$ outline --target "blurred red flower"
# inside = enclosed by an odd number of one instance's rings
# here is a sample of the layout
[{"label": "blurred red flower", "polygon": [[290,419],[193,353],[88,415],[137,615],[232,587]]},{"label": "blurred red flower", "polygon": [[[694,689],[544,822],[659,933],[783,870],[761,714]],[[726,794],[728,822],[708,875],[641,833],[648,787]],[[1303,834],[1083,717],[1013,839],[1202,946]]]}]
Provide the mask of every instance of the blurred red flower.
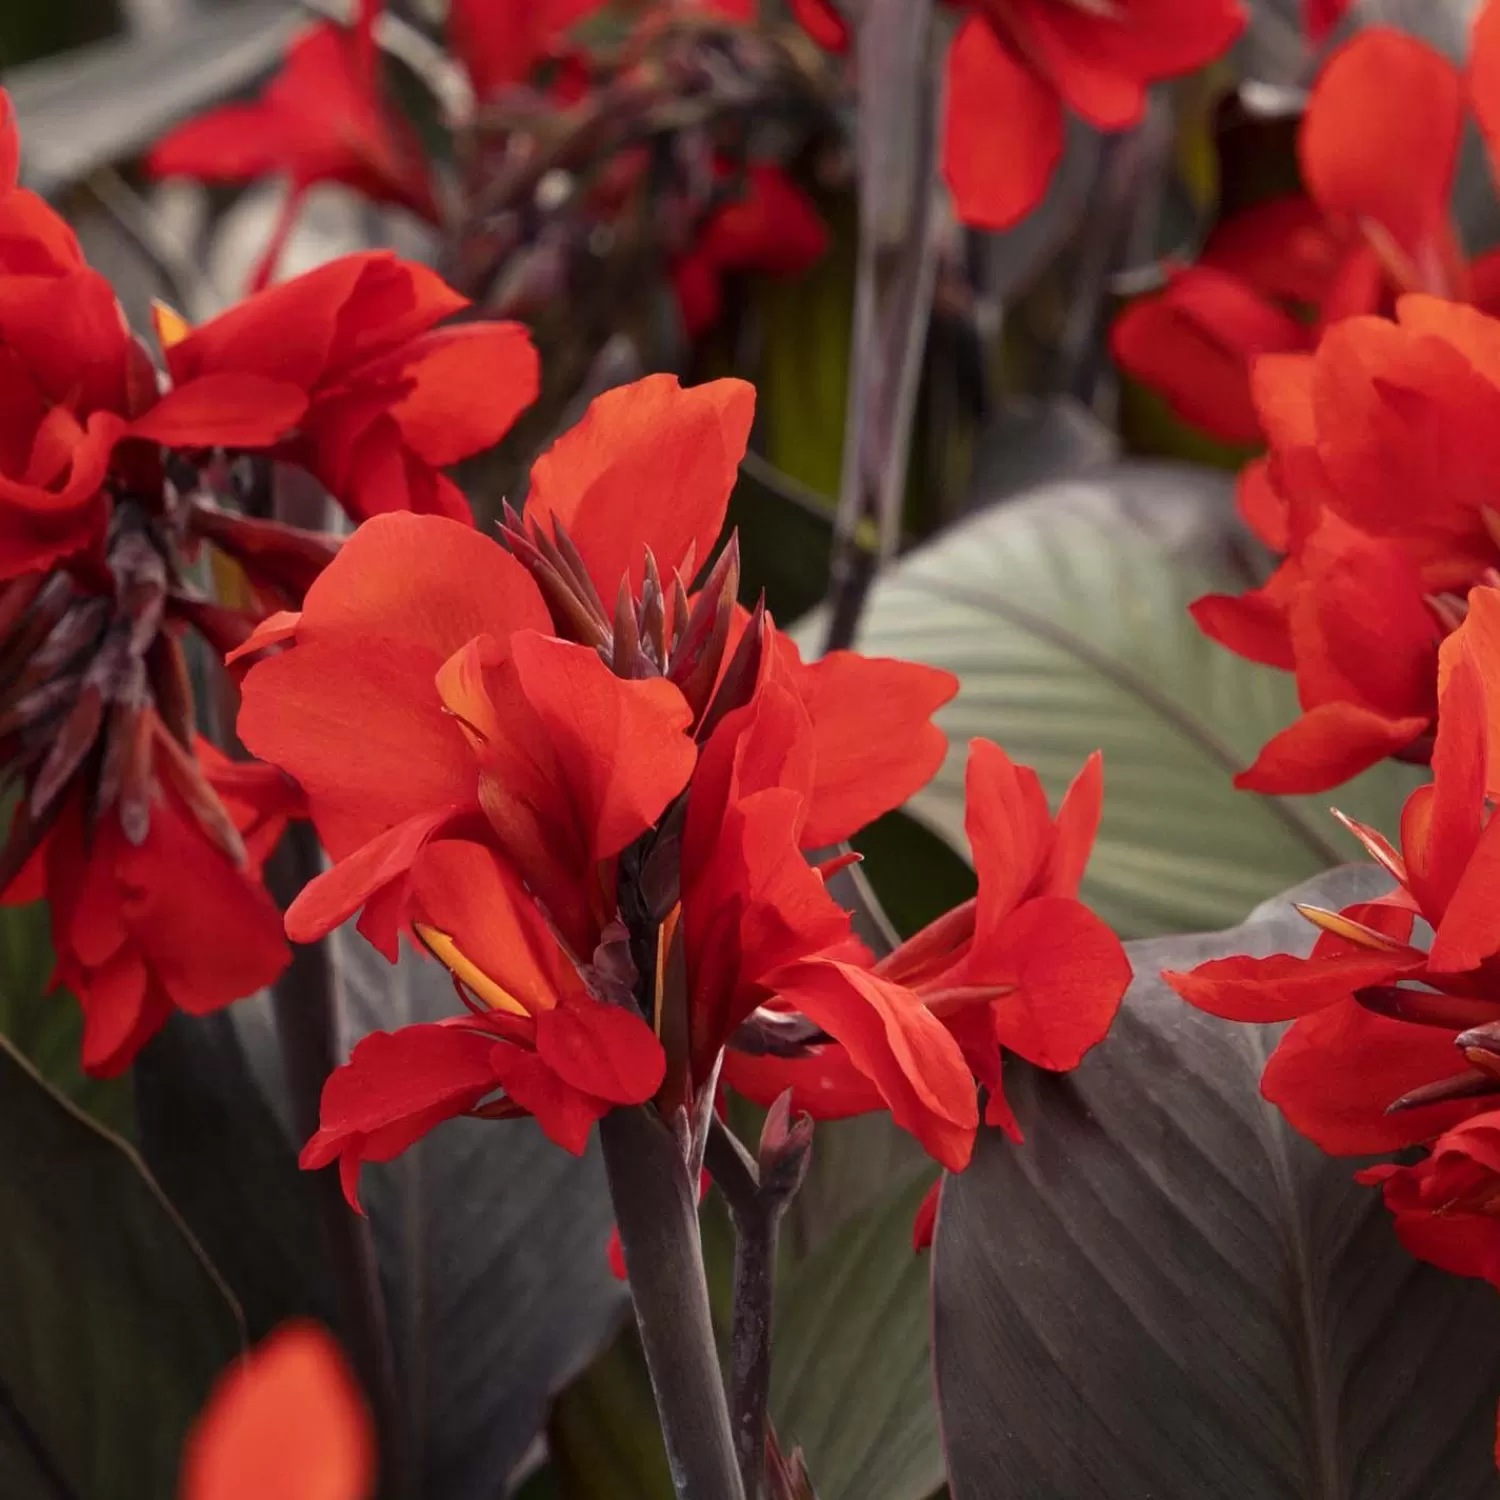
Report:
[{"label": "blurred red flower", "polygon": [[399,113],[386,107],[371,30],[379,4],[363,0],[361,24],[353,29],[321,22],[307,28],[291,43],[282,67],[258,101],[220,106],[176,127],[157,143],[146,158],[146,171],[157,177],[186,176],[213,183],[241,183],[276,174],[286,175],[290,189],[269,244],[251,277],[251,291],[269,284],[308,189],[323,182],[345,185],[377,203],[401,206],[434,223],[438,217],[427,166],[419,141]]},{"label": "blurred red flower", "polygon": [[1500,5],[1488,2],[1474,21],[1467,73],[1418,39],[1387,27],[1370,27],[1331,54],[1311,91],[1297,146],[1306,195],[1276,199],[1239,214],[1213,233],[1198,264],[1174,271],[1164,292],[1133,302],[1115,322],[1112,349],[1123,370],[1160,392],[1178,415],[1226,443],[1255,445],[1262,432],[1250,389],[1250,366],[1261,353],[1310,351],[1328,326],[1355,314],[1389,311],[1396,295],[1417,291],[1500,309],[1500,254],[1491,252],[1466,261],[1450,218],[1450,200],[1468,102],[1494,161],[1500,132]]},{"label": "blurred red flower", "polygon": [[370,1500],[376,1485],[376,1442],[370,1413],[337,1344],[322,1328],[309,1323],[285,1323],[220,1378],[184,1445],[180,1488],[182,1500],[358,1500]]},{"label": "blurred red flower", "polygon": [[[431,271],[381,250],[345,256],[251,297],[196,328],[165,331],[162,341],[173,382],[189,392],[228,381],[270,383],[295,393],[303,411],[271,441],[224,445],[273,447],[276,455],[307,468],[356,521],[391,510],[410,510],[470,521],[468,501],[441,469],[494,445],[535,397],[539,379],[538,359],[524,327],[512,322],[478,321],[436,326],[471,306]],[[220,420],[241,420],[239,407],[224,399]]]},{"label": "blurred red flower", "polygon": [[1121,0],[1104,6],[1093,0],[977,0],[967,6],[949,57],[942,168],[961,221],[991,231],[1010,228],[1042,202],[1064,146],[1064,106],[1101,131],[1120,131],[1138,124],[1144,115],[1147,85],[1197,69],[1223,54],[1240,35],[1246,20],[1239,0]]}]

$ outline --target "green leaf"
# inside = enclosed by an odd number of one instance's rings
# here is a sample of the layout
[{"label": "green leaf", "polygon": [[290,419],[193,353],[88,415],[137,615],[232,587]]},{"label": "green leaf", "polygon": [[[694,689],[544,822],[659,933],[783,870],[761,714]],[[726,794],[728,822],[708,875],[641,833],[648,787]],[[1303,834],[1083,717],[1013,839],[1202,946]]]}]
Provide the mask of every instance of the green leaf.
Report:
[{"label": "green leaf", "polygon": [[772,1414],[783,1450],[801,1445],[819,1500],[925,1500],[943,1485],[944,1469],[931,1377],[927,1256],[912,1251],[911,1222],[933,1176],[929,1168],[914,1173],[859,1212],[847,1218],[779,1287],[773,1337]]},{"label": "green leaf", "polygon": [[1187,1006],[1157,975],[1231,953],[1308,952],[1316,932],[1290,909],[1292,899],[1335,908],[1388,890],[1391,882],[1371,865],[1330,872],[1262,909],[1236,931],[1131,944],[1137,976],[1109,1039],[1065,1076],[1007,1064],[1006,1092],[1027,1134],[1024,1146],[984,1131],[970,1169],[944,1182],[933,1268],[935,1364],[955,1500],[1100,1500],[1153,1496],[1217,1500],[1492,1500],[1500,1491],[1493,1455],[1496,1389],[1500,1387],[1500,1303],[1491,1287],[1416,1263],[1398,1243],[1378,1191],[1354,1183],[1355,1162],[1324,1157],[1259,1096],[1259,1078],[1278,1029],[1226,1023]]},{"label": "green leaf", "polygon": [[9,1043],[0,1041],[0,1351],[0,1490],[8,1500],[160,1500],[175,1493],[180,1444],[213,1379],[243,1348],[243,1323],[231,1295],[132,1150],[51,1089]]},{"label": "green leaf", "polygon": [[310,1317],[338,1330],[341,1312],[314,1175],[299,1171],[294,1147],[252,1074],[242,1040],[250,1011],[260,1000],[247,999],[230,1012],[201,1017],[176,1014],[143,1051],[135,1067],[135,1090],[141,1152],[165,1191],[227,1281],[243,1309],[252,1339],[260,1339],[279,1322],[295,1316]]},{"label": "green leaf", "polygon": [[674,1491],[643,1353],[633,1324],[555,1401],[547,1433],[556,1488],[564,1500],[673,1500]]},{"label": "green leaf", "polygon": [[7,1037],[51,1085],[110,1130],[129,1138],[135,1129],[131,1085],[127,1078],[95,1079],[84,1074],[80,1064],[83,1030],[82,1013],[75,999],[64,990],[48,991],[54,961],[46,904],[39,902],[23,906],[0,908],[0,1036]]},{"label": "green leaf", "polygon": [[[858,644],[867,653],[910,658],[949,668],[962,680],[959,697],[938,716],[950,737],[950,755],[936,779],[909,803],[907,810],[963,852],[963,777],[968,739],[985,735],[1037,770],[1055,801],[1095,747],[1104,751],[1105,812],[1082,894],[1124,937],[1221,927],[1238,920],[1258,901],[1357,852],[1326,812],[1330,798],[1272,798],[1235,790],[1230,777],[1298,713],[1292,677],[1243,660],[1201,635],[1186,611],[1191,599],[1209,591],[1240,591],[1252,581],[1237,563],[1229,481],[1224,476],[1169,464],[1123,463],[1106,473],[1038,488],[1027,497],[987,510],[901,562],[872,589]],[[1393,828],[1403,795],[1418,779],[1412,769],[1385,765],[1338,791],[1338,806],[1378,827]],[[883,871],[872,862],[871,880],[880,891]]]}]

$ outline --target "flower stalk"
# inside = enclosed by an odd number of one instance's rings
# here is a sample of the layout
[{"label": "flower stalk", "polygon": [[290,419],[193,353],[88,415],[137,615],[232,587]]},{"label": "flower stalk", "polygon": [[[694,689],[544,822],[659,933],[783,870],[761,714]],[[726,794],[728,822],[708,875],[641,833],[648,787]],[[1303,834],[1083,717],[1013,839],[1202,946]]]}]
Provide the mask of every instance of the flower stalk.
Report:
[{"label": "flower stalk", "polygon": [[745,1500],[715,1343],[699,1234],[695,1188],[676,1137],[649,1106],[615,1109],[598,1122],[605,1165],[637,1318],[678,1500]]}]

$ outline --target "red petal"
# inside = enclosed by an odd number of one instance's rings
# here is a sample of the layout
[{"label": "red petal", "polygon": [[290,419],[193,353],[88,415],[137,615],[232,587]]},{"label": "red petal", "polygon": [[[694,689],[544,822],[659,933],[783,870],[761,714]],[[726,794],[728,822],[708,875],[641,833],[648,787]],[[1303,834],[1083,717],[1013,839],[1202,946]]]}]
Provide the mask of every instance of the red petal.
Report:
[{"label": "red petal", "polygon": [[593,1123],[608,1111],[611,1105],[604,1100],[580,1091],[562,1080],[546,1061],[534,1054],[512,1046],[496,1045],[492,1053],[494,1070],[509,1097],[537,1119],[539,1126],[553,1142],[576,1155],[583,1155]]},{"label": "red petal", "polygon": [[941,170],[954,199],[954,210],[961,221],[973,227],[997,231],[1011,228],[1042,202],[1063,150],[1063,112],[1056,92],[1011,53],[984,19],[972,13],[962,24],[949,52]]},{"label": "red petal", "polygon": [[912,1246],[915,1253],[931,1248],[934,1238],[943,1178],[938,1178],[927,1191],[914,1217],[912,1233]]},{"label": "red petal", "polygon": [[1014,764],[1000,747],[988,740],[974,738],[971,742],[965,782],[965,825],[979,882],[976,943],[982,943],[1033,888],[1048,858],[1054,835],[1046,797],[1034,770]]},{"label": "red petal", "polygon": [[203,376],[172,389],[128,428],[129,435],[176,448],[267,447],[283,439],[296,427],[307,408],[307,397],[298,387],[259,376],[226,373]]},{"label": "red petal", "polygon": [[374,1491],[377,1447],[371,1417],[356,1382],[332,1337],[314,1324],[284,1323],[250,1354],[220,1377],[182,1449],[181,1492],[183,1500],[319,1500],[361,1500]]},{"label": "red petal", "polygon": [[1468,100],[1483,136],[1493,171],[1495,162],[1500,160],[1500,8],[1485,3],[1474,16],[1470,33],[1470,48],[1466,80]]},{"label": "red petal", "polygon": [[1384,983],[1421,967],[1424,958],[1369,952],[1346,952],[1327,957],[1302,958],[1283,954],[1260,957],[1238,956],[1208,961],[1188,973],[1164,971],[1161,977],[1185,1000],[1207,1013],[1232,1021],[1269,1023],[1289,1020],[1349,999],[1360,987]]},{"label": "red petal", "polygon": [[532,467],[526,519],[546,533],[554,519],[567,528],[604,600],[613,601],[624,575],[638,591],[644,577],[644,550],[651,548],[664,580],[686,565],[690,553],[699,567],[711,557],[745,448],[754,409],[754,387],[728,378],[683,390],[672,375],[654,375],[596,397],[581,421],[561,437]]},{"label": "red petal", "polygon": [[1387,1105],[1416,1087],[1458,1076],[1467,1071],[1448,1031],[1398,1021],[1374,1014],[1350,999],[1299,1019],[1284,1036],[1262,1075],[1262,1095],[1282,1109],[1293,1127],[1332,1155],[1380,1154],[1428,1140],[1452,1124],[1487,1107],[1490,1100],[1460,1100],[1387,1114]]},{"label": "red petal", "polygon": [[831,1045],[819,1047],[813,1055],[803,1058],[787,1059],[741,1053],[731,1049],[724,1054],[723,1079],[731,1087],[759,1105],[770,1106],[786,1089],[792,1089],[791,1110],[821,1120],[841,1119],[880,1111],[886,1107],[882,1094],[869,1077],[858,1069],[841,1046]]},{"label": "red petal", "polygon": [[1467,659],[1475,667],[1481,681],[1486,730],[1487,792],[1492,799],[1500,800],[1500,590],[1488,587],[1477,587],[1468,593],[1468,611],[1464,622],[1440,647],[1438,682],[1440,699],[1446,692],[1459,663]]},{"label": "red petal", "polygon": [[850,39],[848,24],[832,0],[789,0],[789,7],[793,16],[813,40],[828,51],[841,54],[849,49]]},{"label": "red petal", "polygon": [[614,675],[591,647],[571,644],[528,631],[515,636],[512,649],[522,691],[549,734],[574,826],[593,861],[609,858],[650,827],[687,782],[696,761],[696,748],[686,732],[693,715],[679,689],[665,680],[626,681]]},{"label": "red petal", "polygon": [[616,1104],[629,1105],[647,1102],[657,1091],[665,1075],[665,1053],[651,1028],[638,1016],[620,1007],[583,997],[541,1014],[536,1021],[536,1053],[564,1082],[581,1091]]},{"label": "red petal", "polygon": [[535,900],[491,848],[467,840],[447,839],[426,847],[413,870],[412,893],[421,920],[452,939],[463,956],[533,1017],[571,998],[584,999],[584,984],[560,946]]},{"label": "red petal", "polygon": [[1123,946],[1109,927],[1077,900],[1046,895],[1025,903],[1002,922],[989,953],[982,953],[978,941],[965,966],[965,982],[982,985],[989,978],[1014,983],[1017,989],[990,1004],[995,1041],[1037,1065],[1055,1071],[1071,1070],[1107,1034],[1132,975]]},{"label": "red petal", "polygon": [[1175,274],[1164,293],[1132,303],[1114,322],[1110,342],[1114,357],[1126,372],[1160,393],[1178,416],[1227,443],[1252,445],[1261,442],[1261,429],[1251,396],[1250,369],[1253,358],[1267,352],[1299,352],[1312,346],[1312,332],[1237,277],[1199,265]]},{"label": "red petal", "polygon": [[[1457,69],[1443,56],[1415,38],[1387,27],[1370,27],[1334,52],[1314,85],[1299,134],[1299,157],[1309,193],[1327,213],[1372,220],[1390,234],[1405,252],[1422,263],[1436,240],[1446,240],[1450,195],[1464,116],[1463,84]],[[1399,112],[1389,107],[1393,98],[1402,101]]]},{"label": "red petal", "polygon": [[811,720],[816,750],[816,771],[803,839],[805,847],[816,848],[843,841],[886,812],[902,804],[939,770],[947,749],[947,735],[930,722],[933,714],[958,693],[958,679],[948,672],[923,665],[838,651],[805,665],[794,642],[777,631],[778,664],[789,668],[791,685],[803,703]]},{"label": "red petal", "polygon": [[1267,589],[1257,589],[1240,596],[1216,595],[1202,596],[1191,604],[1189,612],[1203,633],[1242,657],[1287,671],[1295,670],[1296,664],[1284,602],[1271,596]]},{"label": "red petal", "polygon": [[1350,702],[1333,702],[1312,709],[1266,744],[1253,766],[1234,777],[1236,787],[1267,793],[1291,794],[1323,791],[1338,785],[1404,747],[1425,730],[1430,722],[1426,717],[1389,718]]},{"label": "red petal", "polygon": [[369,1035],[356,1045],[348,1061],[331,1075],[323,1087],[320,1128],[303,1149],[299,1163],[306,1169],[317,1169],[348,1153],[358,1161],[382,1161],[394,1158],[439,1123],[467,1112],[498,1085],[491,1058],[496,1049],[494,1038],[458,1027],[424,1024]]},{"label": "red petal", "polygon": [[360,368],[355,388],[398,382],[402,393],[388,408],[406,445],[427,463],[438,466],[452,465],[493,445],[509,430],[518,415],[535,400],[539,386],[539,360],[526,328],[519,323],[493,321],[440,329],[416,338],[395,352]]},{"label": "red petal", "polygon": [[1342,19],[1353,0],[1304,0],[1304,28],[1309,41],[1316,46],[1322,44]]},{"label": "red petal", "polygon": [[1348,235],[1337,228],[1311,200],[1299,193],[1267,201],[1242,211],[1213,230],[1199,263],[1228,272],[1270,297],[1315,305],[1322,302],[1347,253]]},{"label": "red petal", "polygon": [[21,148],[14,107],[7,92],[0,88],[0,193],[9,193],[16,188],[19,180]]},{"label": "red petal", "polygon": [[790,967],[775,978],[783,996],[842,1044],[852,1061],[880,1089],[895,1122],[914,1135],[935,1159],[951,1170],[962,1171],[970,1157],[979,1119],[973,1078],[955,1041],[913,992],[849,965],[816,959]]},{"label": "red petal", "polygon": [[1090,755],[1065,794],[1055,821],[1052,844],[1043,867],[1038,886],[1038,895],[1076,897],[1094,844],[1102,812],[1103,786],[1103,753],[1096,750]]},{"label": "red petal", "polygon": [[[471,811],[462,804],[444,806],[400,822],[346,856],[308,883],[288,908],[285,921],[287,935],[299,943],[312,943],[327,935],[384,890],[407,877],[426,843],[441,834],[445,826]],[[381,923],[377,930],[362,930],[369,941],[393,964],[398,956],[400,926],[405,925],[399,913],[383,911],[382,915],[396,920]]]},{"label": "red petal", "polygon": [[1500,902],[1494,898],[1500,887],[1500,817],[1492,817],[1460,878],[1434,935],[1429,968],[1441,974],[1473,969],[1500,950]]},{"label": "red petal", "polygon": [[450,656],[475,636],[489,634],[504,642],[517,630],[550,628],[550,619],[527,572],[496,543],[469,528],[440,518],[390,514],[365,523],[308,590],[293,648],[253,665],[244,680],[238,732],[254,754],[288,771],[307,791],[314,820],[334,856],[351,851],[394,824],[477,796],[477,767],[457,723],[444,711],[435,686],[435,675]]}]

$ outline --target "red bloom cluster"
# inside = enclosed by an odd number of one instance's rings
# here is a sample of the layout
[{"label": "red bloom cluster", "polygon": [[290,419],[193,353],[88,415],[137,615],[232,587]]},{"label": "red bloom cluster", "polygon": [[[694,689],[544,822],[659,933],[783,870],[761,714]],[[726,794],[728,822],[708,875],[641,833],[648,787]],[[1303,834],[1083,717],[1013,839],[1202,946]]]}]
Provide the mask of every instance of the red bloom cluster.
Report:
[{"label": "red bloom cluster", "polygon": [[[260,883],[260,867],[300,802],[293,786],[273,768],[234,766],[197,738],[182,633],[196,628],[221,652],[242,642],[266,607],[294,603],[336,548],[331,539],[240,512],[227,492],[232,460],[246,454],[298,464],[322,481],[356,517],[397,508],[436,510],[468,521],[468,508],[439,468],[492,444],[536,393],[538,364],[523,329],[509,323],[435,327],[466,304],[429,271],[381,253],[350,257],[246,302],[193,331],[166,311],[157,320],[170,378],[163,378],[62,219],[17,182],[20,148],[7,99],[0,98],[0,577],[0,763],[24,791],[0,865],[0,889],[9,903],[49,897],[58,981],[76,993],[85,1014],[83,1065],[96,1074],[121,1071],[174,1008],[205,1013],[271,982],[289,959],[278,913]],[[206,543],[240,565],[253,610],[231,608],[196,593],[184,564]]]},{"label": "red bloom cluster", "polygon": [[[1500,1096],[1500,906],[1494,899],[1500,876],[1500,824],[1488,806],[1498,787],[1488,728],[1500,705],[1500,590],[1480,589],[1472,595],[1470,619],[1442,647],[1443,688],[1431,783],[1411,794],[1402,815],[1399,851],[1371,829],[1345,822],[1397,884],[1389,895],[1336,912],[1298,908],[1323,931],[1310,957],[1226,958],[1165,978],[1192,1004],[1230,1020],[1270,1022],[1295,1018],[1265,1068],[1261,1089],[1298,1130],[1331,1153],[1361,1155],[1429,1144],[1431,1153],[1415,1166],[1373,1168],[1361,1180],[1383,1183],[1402,1238],[1414,1253],[1450,1269],[1500,1280],[1500,1159],[1493,1154]],[[1430,943],[1415,936],[1419,917],[1433,930]]]},{"label": "red bloom cluster", "polygon": [[1344,317],[1386,311],[1400,293],[1423,292],[1500,311],[1500,257],[1493,252],[1466,261],[1450,220],[1450,200],[1468,103],[1494,160],[1500,135],[1500,5],[1489,0],[1475,19],[1467,73],[1418,39],[1384,26],[1365,29],[1332,54],[1312,89],[1297,143],[1305,192],[1251,208],[1215,230],[1197,264],[1176,271],[1163,293],[1133,303],[1114,324],[1114,357],[1128,373],[1159,391],[1178,414],[1227,443],[1257,444],[1263,433],[1250,385],[1250,366],[1261,353],[1310,351],[1326,329]]},{"label": "red bloom cluster", "polygon": [[1193,614],[1204,631],[1242,656],[1295,672],[1304,715],[1271,740],[1236,784],[1265,792],[1308,792],[1333,786],[1389,754],[1426,760],[1436,713],[1438,643],[1463,617],[1472,585],[1493,580],[1500,557],[1493,505],[1494,443],[1500,408],[1500,323],[1469,307],[1415,295],[1400,299],[1394,320],[1356,317],[1332,326],[1313,354],[1264,356],[1255,367],[1254,395],[1271,444],[1268,458],[1251,465],[1241,478],[1240,509],[1254,531],[1287,557],[1266,585],[1241,597],[1209,596],[1195,603]]},{"label": "red bloom cluster", "polygon": [[978,1123],[974,1078],[998,1092],[1000,1047],[1066,1068],[1104,1034],[1130,973],[1120,945],[1073,897],[1098,810],[1097,764],[1052,825],[1037,780],[984,743],[974,749],[970,805],[983,893],[879,967],[871,962],[805,851],[828,847],[904,800],[938,769],[946,742],[929,718],[956,688],[946,672],[841,652],[808,666],[762,611],[737,610],[738,552],[731,541],[694,594],[688,586],[717,539],[750,426],[754,393],[736,380],[685,390],[662,375],[608,393],[534,466],[525,520],[511,515],[499,544],[441,518],[390,514],[365,524],[308,592],[302,613],[269,623],[246,648],[284,647],[245,675],[240,732],[251,749],[298,780],[335,863],[288,911],[289,935],[309,941],[361,910],[360,929],[390,958],[407,928],[452,972],[467,1010],[448,1021],[368,1037],[325,1088],[322,1128],[303,1153],[308,1167],[339,1160],[351,1200],[362,1161],[389,1159],[445,1117],[531,1113],[560,1144],[580,1151],[593,1121],[612,1107],[655,1100],[667,1115],[711,1101],[727,1046],[795,1054],[755,1066],[842,1070],[865,1085],[853,1108],[887,1108],[947,1166],[965,1165]]},{"label": "red bloom cluster", "polygon": [[1241,34],[1246,18],[1237,0],[1019,0],[975,0],[963,6],[964,16],[949,57],[941,165],[960,220],[976,227],[998,230],[1011,227],[1041,203],[1063,150],[1065,107],[1099,130],[1113,132],[1136,126],[1144,116],[1148,85],[1189,72],[1221,56]]},{"label": "red bloom cluster", "polygon": [[[186,175],[208,182],[244,182],[279,173],[290,179],[291,191],[251,284],[256,290],[270,282],[307,190],[318,183],[340,183],[379,203],[404,207],[435,224],[438,220],[429,167],[409,126],[385,95],[373,35],[380,0],[365,0],[355,29],[318,22],[293,41],[281,70],[257,102],[221,106],[172,130],[150,153],[146,167],[157,176]],[[823,256],[828,230],[810,199],[781,168],[764,162],[737,169],[723,161],[716,166],[725,201],[711,211],[671,270],[686,332],[695,337],[714,324],[720,312],[720,279],[728,272],[798,275]],[[592,108],[593,70],[588,52],[571,39],[573,29],[603,8],[603,0],[457,0],[450,10],[448,39],[481,113],[509,92],[539,86],[562,108]],[[800,0],[792,9],[813,38],[831,49],[847,45],[843,22],[825,0]],[[697,9],[747,26],[759,20],[760,0],[702,0]],[[603,173],[612,193],[639,174],[625,161],[622,171]],[[665,15],[648,6],[634,24],[646,35]]]}]

